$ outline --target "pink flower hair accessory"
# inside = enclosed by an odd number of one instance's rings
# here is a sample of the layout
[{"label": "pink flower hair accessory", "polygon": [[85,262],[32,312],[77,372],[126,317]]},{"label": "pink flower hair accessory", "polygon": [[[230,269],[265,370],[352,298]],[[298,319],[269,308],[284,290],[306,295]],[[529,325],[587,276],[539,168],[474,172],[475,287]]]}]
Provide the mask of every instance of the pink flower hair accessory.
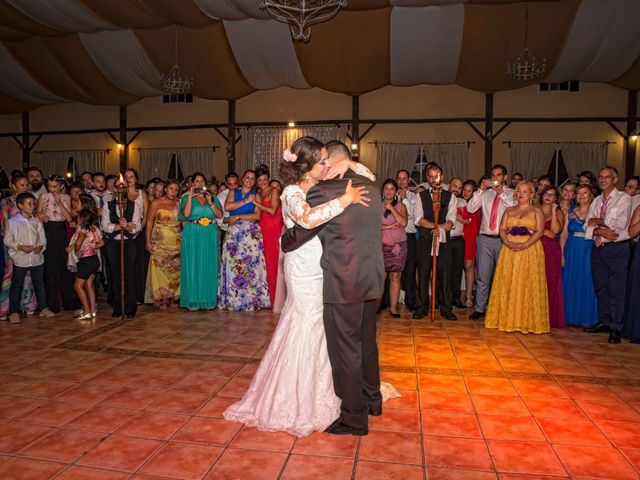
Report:
[{"label": "pink flower hair accessory", "polygon": [[288,149],[285,149],[283,153],[283,159],[288,162],[295,162],[297,159],[297,155],[293,153]]}]

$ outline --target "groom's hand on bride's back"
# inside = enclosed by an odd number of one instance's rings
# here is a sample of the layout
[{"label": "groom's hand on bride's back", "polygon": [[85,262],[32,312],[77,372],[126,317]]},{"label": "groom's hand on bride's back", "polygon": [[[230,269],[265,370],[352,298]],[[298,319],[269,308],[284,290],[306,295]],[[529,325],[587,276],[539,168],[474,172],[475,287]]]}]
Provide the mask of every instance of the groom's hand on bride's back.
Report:
[{"label": "groom's hand on bride's back", "polygon": [[353,186],[351,181],[353,180],[349,179],[345,188],[345,192],[340,200],[341,206],[345,208],[350,205],[358,204],[363,206],[368,207],[371,200],[367,195],[369,194],[367,187],[363,186]]}]

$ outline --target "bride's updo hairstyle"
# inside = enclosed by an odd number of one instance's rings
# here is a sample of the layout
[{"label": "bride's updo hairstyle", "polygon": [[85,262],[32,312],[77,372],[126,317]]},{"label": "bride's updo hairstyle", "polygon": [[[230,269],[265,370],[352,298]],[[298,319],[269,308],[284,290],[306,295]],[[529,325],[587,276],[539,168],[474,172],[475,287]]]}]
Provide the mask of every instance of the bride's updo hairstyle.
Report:
[{"label": "bride's updo hairstyle", "polygon": [[308,172],[312,169],[314,165],[320,161],[324,144],[315,138],[309,136],[305,136],[299,138],[293,143],[288,151],[285,151],[284,158],[281,162],[279,168],[279,175],[280,179],[285,186],[298,183],[303,177]]}]

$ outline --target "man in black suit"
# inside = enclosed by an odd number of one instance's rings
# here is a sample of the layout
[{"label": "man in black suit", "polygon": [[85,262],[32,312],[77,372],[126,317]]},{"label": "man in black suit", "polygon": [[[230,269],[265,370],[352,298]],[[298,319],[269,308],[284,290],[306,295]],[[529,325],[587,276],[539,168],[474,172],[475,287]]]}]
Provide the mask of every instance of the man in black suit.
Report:
[{"label": "man in black suit", "polygon": [[[381,199],[373,182],[348,170],[342,179],[337,178],[319,183],[308,191],[306,199],[311,207],[325,203],[343,194],[348,180],[352,180],[353,186],[366,186],[371,194],[369,206],[351,205],[342,213],[323,226],[312,230],[306,230],[298,226],[291,229],[282,237],[282,247],[285,252],[294,250],[317,233],[324,248],[321,263],[324,274],[323,296],[324,304],[324,322],[327,345],[336,395],[342,400],[340,417],[325,431],[335,434],[367,435],[368,431],[368,415],[381,415],[382,403],[376,339],[376,300],[383,294],[384,270],[381,244]],[[330,166],[344,159],[350,159],[349,149],[342,142],[332,141],[325,146]]]}]

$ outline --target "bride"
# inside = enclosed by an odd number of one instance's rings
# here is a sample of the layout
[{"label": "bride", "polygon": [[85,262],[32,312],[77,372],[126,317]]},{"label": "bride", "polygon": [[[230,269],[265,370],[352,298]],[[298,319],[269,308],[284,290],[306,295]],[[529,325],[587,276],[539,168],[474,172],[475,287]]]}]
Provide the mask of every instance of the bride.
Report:
[{"label": "bride", "polygon": [[[285,254],[284,267],[287,295],[280,319],[270,343],[248,390],[242,399],[229,407],[224,413],[224,419],[240,422],[264,431],[284,431],[301,438],[315,431],[323,431],[339,417],[341,400],[335,395],[323,323],[323,272],[320,266],[322,247],[319,238],[315,236],[296,251]],[[350,180],[342,196],[311,209],[306,200],[308,190],[327,176],[327,151],[321,142],[311,137],[301,137],[284,153],[279,176],[286,185],[281,196],[283,217],[287,228],[297,225],[310,229],[326,223],[341,213],[351,204],[367,205],[366,187],[353,187]],[[373,181],[375,177],[365,166],[352,161],[346,161],[335,169],[343,173],[349,168]]]}]

